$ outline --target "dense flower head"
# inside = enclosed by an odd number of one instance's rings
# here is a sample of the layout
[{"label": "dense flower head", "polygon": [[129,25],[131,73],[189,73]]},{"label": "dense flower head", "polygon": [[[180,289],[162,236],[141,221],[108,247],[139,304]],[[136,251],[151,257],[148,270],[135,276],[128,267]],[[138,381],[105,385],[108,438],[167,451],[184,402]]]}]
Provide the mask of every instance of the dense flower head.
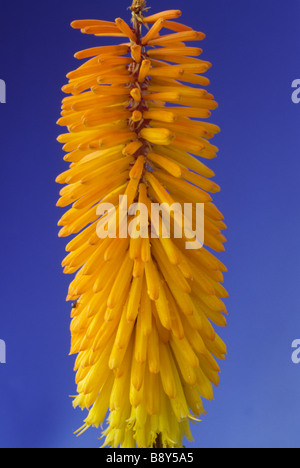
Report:
[{"label": "dense flower head", "polygon": [[[67,247],[68,254],[62,263],[65,273],[76,274],[70,285],[67,300],[72,302],[71,353],[77,355],[75,364],[77,391],[73,404],[89,411],[79,434],[90,426],[103,427],[104,445],[112,447],[182,447],[183,437],[192,440],[189,423],[194,422],[205,413],[201,400],[213,398],[213,385],[219,385],[219,367],[217,360],[225,358],[227,348],[212,326],[226,326],[224,298],[228,296],[222,284],[226,267],[212,253],[224,251],[224,218],[212,201],[212,195],[220,190],[213,180],[214,174],[205,161],[215,157],[219,149],[210,142],[220,128],[207,120],[218,104],[206,89],[210,81],[203,75],[212,65],[199,57],[203,50],[187,43],[203,40],[206,35],[176,21],[182,14],[177,9],[146,16],[144,0],[133,3],[131,26],[119,17],[115,21],[85,20],[74,21],[71,26],[85,34],[120,38],[120,45],[98,46],[76,53],[76,59],[87,59],[81,66],[67,75],[69,81],[62,90],[71,96],[63,98],[61,117],[57,123],[69,131],[58,138],[66,154],[64,158],[71,166],[56,179],[62,185],[58,206],[65,207],[72,205],[59,221],[61,237],[74,235]],[[164,237],[160,228],[157,236],[101,238],[96,231],[100,220],[107,226],[110,219],[110,212],[99,215],[99,203],[112,203],[119,211],[121,195],[127,197],[128,207],[136,201],[150,208],[151,204],[204,203],[204,246],[199,249],[185,249],[185,237],[175,237],[173,225],[170,237]],[[127,224],[138,219],[138,213],[128,215]],[[160,227],[164,221],[160,214]],[[149,209],[149,232],[151,214]]]}]

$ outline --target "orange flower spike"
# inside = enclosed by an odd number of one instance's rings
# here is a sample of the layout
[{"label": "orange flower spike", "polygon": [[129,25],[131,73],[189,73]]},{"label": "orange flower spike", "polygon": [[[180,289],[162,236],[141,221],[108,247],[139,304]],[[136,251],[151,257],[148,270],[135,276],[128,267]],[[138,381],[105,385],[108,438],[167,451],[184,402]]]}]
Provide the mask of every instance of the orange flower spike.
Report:
[{"label": "orange flower spike", "polygon": [[[145,17],[146,0],[133,0],[131,27],[119,17],[115,21],[89,20],[74,21],[71,26],[86,34],[121,38],[119,45],[93,47],[76,53],[75,57],[87,61],[67,75],[68,81],[62,90],[71,95],[64,98],[58,125],[68,127],[58,138],[67,154],[63,157],[71,166],[55,179],[63,186],[57,206],[69,208],[57,224],[62,227],[59,237],[76,234],[66,247],[68,254],[62,263],[65,274],[77,274],[70,285],[67,301],[72,301],[71,353],[78,354],[75,365],[77,392],[73,405],[89,411],[84,424],[77,432],[78,436],[91,426],[103,425],[107,413],[107,427],[102,433],[105,446],[127,448],[182,448],[183,437],[192,439],[188,421],[204,413],[202,398],[213,399],[213,385],[219,385],[219,366],[216,359],[225,359],[226,347],[214,330],[213,325],[225,326],[227,311],[222,299],[229,296],[222,284],[226,268],[207,248],[222,253],[226,239],[221,232],[226,228],[223,216],[213,203],[211,195],[221,189],[212,179],[214,172],[201,162],[199,158],[211,159],[217,155],[218,149],[210,140],[220,131],[218,126],[206,121],[217,106],[214,96],[204,89],[211,82],[203,75],[212,64],[197,58],[203,51],[199,47],[187,47],[185,42],[204,39],[205,35],[175,21],[182,15],[180,10],[169,10]],[[178,230],[186,226],[185,202],[192,204],[192,226],[197,228],[196,203],[204,203],[204,245],[190,251],[185,244],[197,239],[194,232],[178,237]],[[162,211],[151,211],[155,204],[163,204],[170,216],[169,235],[165,236],[169,222]],[[104,233],[109,227],[113,227],[115,215],[115,233]],[[163,35],[162,28],[172,32]],[[130,235],[140,230],[141,236]],[[125,226],[120,217],[125,214]],[[103,214],[103,203],[108,208]]]}]

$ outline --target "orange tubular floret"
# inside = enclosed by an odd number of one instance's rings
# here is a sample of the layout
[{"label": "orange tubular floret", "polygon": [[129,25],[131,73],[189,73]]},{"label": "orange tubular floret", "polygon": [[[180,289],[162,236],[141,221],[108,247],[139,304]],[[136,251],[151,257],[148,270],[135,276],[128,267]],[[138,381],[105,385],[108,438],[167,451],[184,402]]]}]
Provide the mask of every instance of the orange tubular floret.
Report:
[{"label": "orange tubular floret", "polygon": [[[97,25],[93,26],[89,26],[81,30],[82,33],[96,35],[103,35],[112,36],[117,35],[115,36],[120,36],[120,32],[118,28],[114,24],[111,26],[102,25],[98,26]],[[124,34],[121,35],[125,36]]]},{"label": "orange tubular floret", "polygon": [[164,26],[167,29],[177,32],[189,31],[193,31],[193,29],[191,27],[184,25],[183,24],[171,21],[165,21]]},{"label": "orange tubular floret", "polygon": [[133,59],[136,63],[140,63],[141,62],[142,54],[142,47],[139,45],[135,44],[131,46],[131,54]]},{"label": "orange tubular floret", "polygon": [[118,17],[115,21],[116,24],[119,30],[124,34],[131,40],[135,43],[137,40],[136,34],[135,33],[127,24],[123,19],[119,18]]},{"label": "orange tubular floret", "polygon": [[75,54],[75,58],[79,59],[83,59],[96,56],[103,55],[112,55],[116,54],[123,55],[127,54],[130,48],[126,45],[119,45],[117,46],[111,46],[95,47],[78,52]]},{"label": "orange tubular floret", "polygon": [[165,48],[157,49],[150,49],[147,54],[151,57],[158,57],[162,55],[165,56],[182,56],[183,52],[185,56],[197,56],[201,55],[202,51],[202,49],[193,47],[185,47],[184,51],[180,48],[176,49],[176,48],[163,47]]},{"label": "orange tubular floret", "polygon": [[175,19],[179,18],[182,14],[183,13],[179,10],[167,10],[162,12],[161,12],[144,18],[143,21],[145,23],[155,23],[157,20],[162,19],[168,20],[169,19]]},{"label": "orange tubular floret", "polygon": [[199,41],[205,39],[205,34],[201,32],[197,32],[192,30],[193,31],[187,31],[179,32],[172,34],[166,35],[150,41],[148,43],[149,46],[153,46],[169,44],[175,43],[183,41]]},{"label": "orange tubular floret", "polygon": [[76,20],[71,23],[71,27],[75,29],[83,29],[87,27],[94,26],[100,26],[98,27],[104,26],[108,27],[110,26],[114,26],[114,24],[113,22],[98,20]]},{"label": "orange tubular floret", "polygon": [[141,83],[145,80],[146,76],[148,75],[151,68],[151,64],[150,60],[144,60],[141,65],[139,72],[138,78],[138,82]]},{"label": "orange tubular floret", "polygon": [[164,27],[165,20],[161,18],[157,20],[152,27],[144,37],[142,40],[142,44],[145,45],[152,39],[153,39],[158,35],[159,35],[160,30]]}]

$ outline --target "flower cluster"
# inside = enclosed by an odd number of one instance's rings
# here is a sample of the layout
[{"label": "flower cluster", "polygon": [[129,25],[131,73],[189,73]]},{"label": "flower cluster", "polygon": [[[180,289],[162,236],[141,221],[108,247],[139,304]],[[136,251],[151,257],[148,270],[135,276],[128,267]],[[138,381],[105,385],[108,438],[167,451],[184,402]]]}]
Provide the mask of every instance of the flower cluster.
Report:
[{"label": "flower cluster", "polygon": [[[63,263],[65,273],[76,274],[70,285],[67,300],[73,301],[71,331],[72,338],[71,353],[77,355],[75,366],[77,390],[73,405],[90,411],[79,433],[91,426],[103,426],[107,415],[107,425],[103,432],[105,446],[128,448],[133,447],[181,447],[184,436],[192,440],[189,423],[204,414],[202,399],[213,399],[213,385],[219,385],[219,366],[216,359],[224,359],[227,348],[212,326],[226,326],[226,309],[222,299],[228,296],[222,284],[226,268],[210,251],[223,252],[225,239],[221,231],[226,228],[222,215],[213,203],[211,195],[220,189],[212,179],[214,174],[202,160],[215,158],[218,149],[210,140],[221,130],[207,120],[218,104],[205,88],[210,82],[203,75],[212,65],[198,58],[203,50],[185,43],[204,40],[205,35],[175,21],[182,13],[176,9],[144,17],[143,1],[135,1],[132,10],[132,26],[119,17],[114,22],[95,20],[73,21],[72,26],[86,34],[121,38],[122,44],[95,47],[76,53],[76,59],[89,59],[66,76],[70,81],[62,88],[69,96],[63,99],[61,117],[57,123],[69,130],[58,138],[67,154],[63,158],[70,163],[70,168],[56,179],[62,185],[58,207],[72,206],[60,219],[60,237],[75,235],[66,247],[68,254]],[[153,239],[149,237],[99,238],[97,231],[99,203],[113,203],[118,209],[119,195],[126,195],[129,203],[140,202],[150,207],[151,203],[204,203],[205,229],[204,248],[185,250],[185,238],[159,236]],[[100,218],[110,220],[108,212]]]}]

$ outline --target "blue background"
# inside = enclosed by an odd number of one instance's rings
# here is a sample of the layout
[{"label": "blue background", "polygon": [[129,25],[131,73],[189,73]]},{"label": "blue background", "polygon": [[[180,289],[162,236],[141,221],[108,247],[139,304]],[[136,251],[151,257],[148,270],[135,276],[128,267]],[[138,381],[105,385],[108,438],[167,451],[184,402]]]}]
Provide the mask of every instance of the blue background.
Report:
[{"label": "blue background", "polygon": [[[215,401],[205,405],[208,413],[203,422],[193,429],[196,447],[300,447],[300,367],[291,362],[291,342],[300,337],[299,302],[299,190],[300,106],[291,102],[291,82],[300,77],[299,61],[300,45],[299,24],[300,0],[208,0],[149,0],[153,13],[165,9],[183,9],[182,21],[207,34],[203,57],[214,65],[209,74],[212,81],[210,89],[221,105],[211,119],[223,129],[214,141],[221,149],[218,158],[211,163],[222,190],[214,199],[223,212],[228,226],[226,252],[219,257],[228,267],[225,284],[231,295],[227,303],[230,314],[229,327],[220,333],[228,345],[229,357],[222,364],[221,385],[215,392]],[[7,104],[0,106],[0,133],[1,257],[0,336],[7,344],[7,365],[0,365],[0,447],[99,447],[98,430],[91,429],[78,439],[73,434],[85,416],[80,410],[73,410],[69,396],[75,392],[73,368],[74,357],[69,357],[69,305],[64,302],[70,277],[62,275],[60,264],[64,256],[65,239],[57,239],[57,222],[62,213],[56,206],[59,188],[54,182],[56,175],[67,168],[60,145],[55,140],[60,131],[55,122],[59,117],[62,86],[67,72],[79,65],[72,55],[78,50],[107,42],[82,35],[68,26],[73,19],[94,18],[112,20],[119,16],[129,20],[128,0],[60,0],[42,1],[0,0],[0,77],[7,83]]]}]

